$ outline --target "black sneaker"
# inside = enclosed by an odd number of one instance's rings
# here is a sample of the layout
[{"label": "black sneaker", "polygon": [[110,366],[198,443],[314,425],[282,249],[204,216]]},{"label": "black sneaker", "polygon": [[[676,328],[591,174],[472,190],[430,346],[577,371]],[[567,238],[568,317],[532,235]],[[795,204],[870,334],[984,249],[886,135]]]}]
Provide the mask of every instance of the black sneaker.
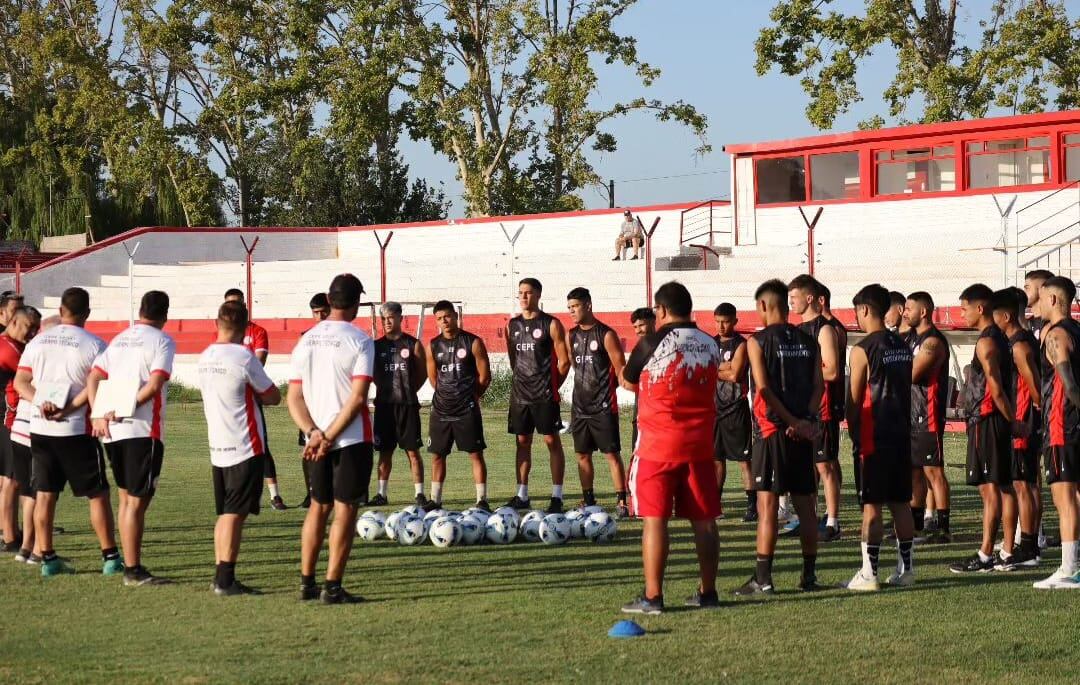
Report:
[{"label": "black sneaker", "polygon": [[422,507],[423,511],[427,513],[442,508],[442,503],[434,501],[429,499]]},{"label": "black sneaker", "polygon": [[531,509],[531,503],[529,499],[522,499],[516,495],[509,500],[508,500],[505,506],[518,510],[527,509]]},{"label": "black sneaker", "polygon": [[214,582],[211,583],[211,588],[215,595],[220,596],[255,595],[259,595],[264,594],[258,590],[245,585],[235,580],[231,585],[224,587],[220,587]]},{"label": "black sneaker", "polygon": [[486,499],[480,499],[474,504],[475,508],[486,512],[490,514],[492,510],[490,505]]},{"label": "black sneaker", "polygon": [[129,569],[125,569],[123,576],[123,585],[130,587],[160,585],[173,584],[170,580],[152,575],[146,568],[140,565]]},{"label": "black sneaker", "polygon": [[615,519],[620,520],[625,519],[630,517],[629,507],[623,502],[619,502],[616,506],[616,512]]},{"label": "black sneaker", "polygon": [[1045,543],[1044,548],[1048,549],[1051,548],[1057,548],[1061,546],[1061,540],[1059,536],[1055,535],[1046,535],[1044,541]]},{"label": "black sneaker", "polygon": [[307,509],[310,508],[311,502],[311,498],[310,494],[307,494],[300,504],[299,507],[303,509]]},{"label": "black sneaker", "polygon": [[309,601],[319,599],[320,595],[320,587],[316,584],[309,586],[301,585],[300,593],[299,597],[300,601]]},{"label": "black sneaker", "polygon": [[937,528],[926,536],[925,544],[952,544],[953,539],[950,531]]},{"label": "black sneaker", "polygon": [[323,589],[320,598],[323,604],[354,604],[363,602],[365,600],[360,596],[351,594],[339,586],[332,590],[328,588]]},{"label": "black sneaker", "polygon": [[2,548],[2,553],[16,553],[20,551],[21,547],[21,541],[15,540],[16,541],[2,543],[3,547]]},{"label": "black sneaker", "polygon": [[829,526],[827,525],[820,536],[820,542],[832,542],[841,539],[841,531],[839,526]]},{"label": "black sneaker", "polygon": [[380,494],[376,494],[369,502],[369,506],[376,507],[387,506],[389,503],[387,499],[384,495]]},{"label": "black sneaker", "polygon": [[650,599],[642,595],[631,602],[624,604],[621,608],[622,613],[634,614],[659,615],[663,612],[664,608],[662,595],[655,599]]},{"label": "black sneaker", "polygon": [[1039,564],[1040,560],[1037,554],[1027,549],[1020,545],[1016,545],[1013,550],[1013,554],[1006,556],[1000,553],[995,561],[995,570],[1000,571],[1009,572],[1026,568],[1036,568]]},{"label": "black sneaker", "polygon": [[561,498],[552,497],[549,502],[549,505],[546,510],[546,513],[551,514],[559,514],[563,513],[563,502]]},{"label": "black sneaker", "polygon": [[704,594],[699,588],[689,597],[685,600],[685,606],[697,608],[717,608],[721,606],[716,590]]},{"label": "black sneaker", "polygon": [[758,513],[756,508],[747,508],[741,520],[748,523],[753,522],[757,522],[759,518]]},{"label": "black sneaker", "polygon": [[996,559],[993,556],[985,562],[981,560],[978,553],[964,560],[954,563],[949,566],[949,570],[954,573],[960,574],[969,573],[982,573],[994,571]]},{"label": "black sneaker", "polygon": [[422,493],[416,495],[415,500],[416,506],[417,506],[426,511],[430,511],[425,508],[429,505],[429,501]]},{"label": "black sneaker", "polygon": [[818,583],[816,576],[805,577],[800,575],[800,579],[796,587],[800,592],[814,592],[826,589],[826,588]]},{"label": "black sneaker", "polygon": [[757,582],[756,577],[752,576],[749,580],[740,587],[732,592],[736,597],[747,597],[765,595],[770,595],[774,594],[774,588],[771,583],[763,585]]},{"label": "black sneaker", "polygon": [[276,496],[271,499],[270,504],[271,508],[276,511],[284,511],[288,508],[285,504],[280,496]]}]

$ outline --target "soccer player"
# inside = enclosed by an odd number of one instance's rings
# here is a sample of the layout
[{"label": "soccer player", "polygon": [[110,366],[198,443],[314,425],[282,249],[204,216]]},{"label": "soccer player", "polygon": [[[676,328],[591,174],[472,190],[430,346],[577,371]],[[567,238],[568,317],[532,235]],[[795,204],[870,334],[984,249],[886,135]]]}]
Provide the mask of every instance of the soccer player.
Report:
[{"label": "soccer player", "polygon": [[1027,323],[1037,342],[1041,339],[1041,335],[1047,321],[1037,310],[1041,309],[1038,305],[1041,287],[1046,281],[1055,276],[1052,272],[1042,269],[1026,272],[1023,289],[1027,297],[1027,306],[1031,308],[1032,316]]},{"label": "soccer player", "polygon": [[[3,538],[3,552],[10,552],[20,550],[20,543],[18,539],[18,487],[12,476],[13,459],[9,433],[0,425],[0,532]],[[23,299],[21,295],[9,290],[0,294],[0,334],[10,322],[15,312],[22,304]],[[14,370],[10,372],[13,378]],[[0,396],[0,402],[5,401]]]},{"label": "soccer player", "polygon": [[835,407],[844,403],[835,401],[838,388],[843,389],[843,370],[845,363],[836,330],[821,313],[819,282],[812,276],[806,274],[797,277],[789,283],[789,295],[792,311],[802,318],[801,329],[815,339],[819,347],[825,390],[820,400],[821,435],[814,447],[816,469],[821,480],[825,496],[827,517],[825,529],[821,536],[821,541],[829,542],[839,539],[841,535],[839,520],[841,473],[839,466],[839,435],[840,415],[834,412]]},{"label": "soccer player", "polygon": [[161,291],[152,290],[145,293],[141,300],[138,321],[113,339],[103,353],[96,359],[87,379],[88,401],[94,407],[100,382],[108,378],[138,380],[134,414],[130,418],[118,419],[111,412],[103,418],[93,419],[93,435],[103,440],[119,495],[118,523],[125,566],[123,582],[126,586],[158,585],[168,583],[166,579],[154,576],[142,565],[141,552],[146,513],[154,496],[163,465],[166,392],[175,354],[175,342],[162,330],[168,318],[169,296]]},{"label": "soccer player", "polygon": [[[36,492],[34,519],[37,546],[43,559],[41,574],[46,577],[72,572],[72,568],[56,555],[53,545],[53,523],[59,494],[69,482],[74,496],[88,498],[91,523],[101,549],[104,576],[120,574],[124,569],[115,541],[114,523],[105,464],[100,445],[92,436],[87,421],[88,395],[85,382],[94,361],[105,348],[103,340],[83,330],[90,311],[88,292],[73,286],[61,295],[60,324],[38,335],[25,347],[15,379],[15,387],[20,397],[34,406],[30,422],[32,462],[32,485]],[[60,390],[66,386],[69,391],[62,407],[47,398],[35,402],[36,392],[41,389]]]},{"label": "soccer player", "polygon": [[[19,361],[26,344],[36,335],[40,321],[40,315],[33,309],[19,308],[8,318],[6,327],[0,337],[0,383],[6,403],[3,425],[0,429],[0,438],[3,442],[2,448],[7,450],[6,482],[0,495],[0,505],[3,509],[3,552],[16,552],[16,558],[22,561],[28,560],[34,539],[32,513],[34,492],[30,483],[31,466],[28,456],[20,449],[17,456],[11,431],[13,427],[19,399],[14,387],[14,378],[18,370]],[[20,534],[18,520],[20,507],[23,513],[23,528]]]},{"label": "soccer player", "polygon": [[[301,543],[301,600],[321,599],[326,604],[353,603],[363,600],[343,589],[342,580],[352,546],[358,505],[367,499],[373,458],[372,423],[368,414],[368,396],[374,373],[374,345],[372,339],[350,323],[356,318],[363,289],[360,281],[350,273],[334,277],[327,292],[331,314],[301,338],[292,354],[288,406],[291,417],[307,438],[304,467],[308,470],[312,501],[304,522]],[[331,511],[335,515],[329,533],[329,553],[325,586],[321,593],[315,582],[315,571]]]},{"label": "soccer player", "polygon": [[[380,315],[384,335],[375,341],[375,446],[378,451],[378,493],[369,503],[372,507],[388,505],[387,495],[394,451],[398,447],[404,450],[410,463],[416,502],[421,508],[430,505],[423,495],[424,479],[424,467],[419,451],[422,446],[419,405],[417,392],[427,380],[426,353],[422,342],[402,330],[402,306],[396,302],[387,302],[380,307]],[[432,498],[441,502],[441,491],[436,495],[434,481]]]},{"label": "soccer player", "polygon": [[753,522],[757,520],[757,496],[751,485],[750,460],[752,437],[752,425],[747,397],[749,382],[749,365],[746,348],[746,339],[735,330],[738,321],[736,308],[730,303],[725,302],[717,306],[713,313],[718,332],[714,339],[720,351],[720,362],[718,370],[718,381],[715,399],[717,418],[714,431],[714,456],[716,460],[718,487],[722,497],[726,474],[726,461],[738,462],[747,503],[742,521]]},{"label": "soccer player", "polygon": [[16,311],[24,305],[24,297],[22,294],[8,290],[0,294],[0,334],[8,326]]},{"label": "soccer player", "polygon": [[[316,323],[325,320],[330,312],[330,307],[326,294],[321,292],[313,295],[309,302],[312,318]],[[307,471],[303,470],[305,485],[305,496],[300,505],[300,508],[306,509],[310,507],[311,499]],[[301,460],[303,457],[303,451],[306,445],[306,441],[302,431],[298,431],[298,445],[301,449]]]},{"label": "soccer player", "polygon": [[960,295],[962,314],[966,325],[979,331],[968,382],[964,386],[959,403],[966,415],[968,424],[967,481],[969,485],[977,486],[983,503],[983,526],[981,546],[975,555],[950,565],[950,570],[955,573],[984,572],[993,570],[996,562],[993,549],[1002,511],[1002,491],[1011,488],[1012,437],[1014,417],[1013,362],[1007,338],[993,322],[991,303],[994,291],[982,283],[967,287]]},{"label": "soccer player", "polygon": [[662,285],[653,296],[659,330],[638,342],[622,372],[622,382],[629,389],[636,390],[641,403],[640,430],[630,480],[637,515],[643,518],[642,549],[645,584],[643,595],[622,607],[624,613],[660,614],[663,610],[663,580],[669,549],[668,520],[673,514],[690,520],[699,564],[700,585],[684,604],[702,609],[720,606],[715,584],[718,561],[718,538],[715,518],[721,511],[713,461],[712,435],[716,418],[714,398],[720,352],[712,338],[698,329],[691,319],[693,308],[690,292],[677,281]]},{"label": "soccer player", "polygon": [[595,505],[593,452],[599,450],[607,460],[616,496],[616,516],[621,519],[628,516],[625,469],[621,457],[621,441],[616,390],[625,359],[621,341],[613,329],[596,319],[593,313],[591,294],[586,288],[578,287],[567,293],[567,304],[571,319],[576,325],[567,332],[566,344],[571,353],[574,375],[571,417],[571,427],[585,506]]},{"label": "soccer player", "polygon": [[886,289],[878,284],[863,287],[853,298],[857,325],[867,335],[853,347],[850,360],[847,420],[853,447],[856,488],[862,510],[862,567],[845,586],[851,591],[875,591],[879,589],[878,570],[881,543],[883,535],[882,508],[887,505],[891,513],[898,544],[898,563],[896,571],[887,581],[890,585],[909,586],[915,582],[912,555],[914,530],[910,505],[911,493],[911,392],[912,352],[897,333],[885,327],[884,317],[895,305]]},{"label": "soccer player", "polygon": [[476,493],[476,508],[488,511],[486,478],[487,474],[483,451],[486,447],[483,430],[483,422],[479,401],[488,388],[491,378],[487,349],[481,338],[459,328],[458,312],[451,302],[443,300],[436,303],[433,312],[440,333],[429,341],[426,351],[426,358],[428,378],[434,390],[429,421],[429,451],[432,455],[432,490],[434,502],[428,508],[441,507],[442,489],[445,480],[446,458],[454,446],[470,455]]},{"label": "soccer player", "polygon": [[751,461],[751,470],[758,495],[757,555],[754,575],[734,593],[737,597],[774,593],[772,569],[777,536],[778,495],[788,491],[802,523],[800,537],[803,559],[803,571],[798,587],[805,592],[819,589],[816,578],[816,561],[818,538],[817,515],[814,504],[816,486],[813,444],[821,438],[817,418],[824,392],[824,383],[819,347],[815,339],[801,329],[789,324],[788,287],[781,281],[774,279],[761,284],[755,293],[756,308],[764,327],[748,339],[747,350],[751,371],[752,410],[754,433]]},{"label": "soccer player", "polygon": [[927,501],[927,494],[932,492],[936,508],[936,528],[928,541],[951,543],[950,502],[950,487],[944,468],[943,444],[945,427],[945,413],[948,405],[950,348],[947,339],[933,323],[934,301],[928,292],[918,291],[909,295],[905,304],[904,319],[911,333],[907,338],[913,354],[911,408],[911,447],[913,480],[912,517],[918,533],[924,523],[923,514]]},{"label": "soccer player", "polygon": [[1061,565],[1052,575],[1033,584],[1036,589],[1080,589],[1080,559],[1077,554],[1080,537],[1080,514],[1077,503],[1080,474],[1080,325],[1071,318],[1071,308],[1076,296],[1076,287],[1072,280],[1064,277],[1050,277],[1040,287],[1035,314],[1046,320],[1042,341],[1043,372],[1041,393],[1042,397],[1044,455],[1043,474],[1050,487],[1053,501],[1058,513],[1062,555]]},{"label": "soccer player", "polygon": [[559,408],[560,400],[559,389],[568,374],[570,366],[565,330],[560,321],[538,309],[543,286],[535,277],[520,280],[518,294],[522,313],[509,321],[506,331],[508,354],[513,377],[507,431],[516,436],[516,462],[517,492],[506,504],[518,510],[531,507],[528,491],[528,480],[531,469],[533,432],[541,434],[550,454],[552,481],[552,494],[547,512],[561,514],[565,465],[565,457],[560,436],[562,425]]},{"label": "soccer player", "polygon": [[[280,495],[277,477],[276,464],[270,451],[267,433],[262,436],[263,445],[265,450],[264,466],[266,470],[265,478],[270,497],[271,508],[277,511],[283,511],[288,509]],[[265,365],[268,357],[269,347],[268,334],[265,328],[250,320],[242,343],[254,354],[261,364]],[[245,304],[244,292],[236,288],[231,288],[225,292],[224,301]],[[262,422],[265,428],[265,416]],[[256,403],[262,413],[261,406]]]},{"label": "soccer player", "polygon": [[255,409],[257,396],[263,405],[278,405],[282,399],[280,393],[256,357],[243,343],[248,324],[247,310],[243,304],[235,301],[221,304],[217,317],[218,338],[199,356],[198,376],[207,428],[217,516],[214,533],[215,555],[215,575],[211,590],[220,597],[258,592],[236,580],[235,573],[244,522],[249,515],[259,515],[264,469],[263,415]]},{"label": "soccer player", "polygon": [[[631,322],[635,335],[639,340],[654,333],[656,329],[656,320],[655,313],[650,307],[644,307],[634,310],[631,314]],[[632,415],[632,444],[631,455],[636,446],[638,433],[638,405],[635,395],[635,403]]]},{"label": "soccer player", "polygon": [[903,320],[903,314],[907,298],[901,293],[897,291],[889,291],[889,307],[884,318],[884,324],[887,329],[903,335],[910,329]]}]

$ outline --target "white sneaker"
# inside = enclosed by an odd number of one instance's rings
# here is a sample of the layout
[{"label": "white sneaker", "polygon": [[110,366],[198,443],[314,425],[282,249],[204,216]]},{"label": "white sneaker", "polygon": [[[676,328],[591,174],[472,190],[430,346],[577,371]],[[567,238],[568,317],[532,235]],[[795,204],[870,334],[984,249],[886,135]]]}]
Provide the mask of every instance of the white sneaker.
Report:
[{"label": "white sneaker", "polygon": [[868,577],[864,575],[861,568],[846,585],[846,589],[859,592],[870,592],[880,590],[880,585],[877,576],[872,576]]},{"label": "white sneaker", "polygon": [[1033,587],[1037,589],[1080,589],[1080,572],[1072,574],[1067,574],[1060,566],[1051,576],[1043,580],[1033,583]]},{"label": "white sneaker", "polygon": [[892,573],[886,581],[886,585],[897,587],[909,587],[914,585],[915,581],[915,574],[913,569],[906,571],[904,571],[898,568]]}]

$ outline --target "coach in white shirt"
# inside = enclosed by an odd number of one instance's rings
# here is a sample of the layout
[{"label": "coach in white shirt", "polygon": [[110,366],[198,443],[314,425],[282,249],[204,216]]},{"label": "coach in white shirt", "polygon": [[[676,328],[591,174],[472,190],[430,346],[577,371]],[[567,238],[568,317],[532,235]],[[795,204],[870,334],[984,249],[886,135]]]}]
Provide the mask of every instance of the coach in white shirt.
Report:
[{"label": "coach in white shirt", "polygon": [[330,315],[301,338],[292,354],[288,407],[294,421],[306,437],[304,464],[309,479],[312,502],[303,525],[301,557],[301,600],[311,600],[320,596],[314,577],[317,560],[325,536],[327,521],[332,509],[335,519],[330,529],[329,554],[325,586],[321,594],[323,603],[333,604],[363,601],[342,589],[341,583],[354,536],[357,507],[367,496],[372,466],[372,426],[368,408],[368,393],[373,376],[374,346],[372,339],[353,325],[363,288],[359,280],[350,273],[334,277],[327,294],[331,310]]},{"label": "coach in white shirt", "polygon": [[214,530],[216,570],[212,588],[215,594],[227,596],[257,592],[235,580],[235,570],[243,523],[249,514],[258,515],[263,487],[263,473],[267,447],[264,442],[265,426],[255,398],[264,405],[278,405],[282,399],[280,393],[254,354],[243,345],[244,334],[248,324],[248,311],[242,302],[224,302],[219,309],[217,320],[218,339],[200,355],[198,369],[199,381],[207,426],[218,520]]},{"label": "coach in white shirt", "polygon": [[103,418],[93,420],[93,435],[103,440],[119,494],[118,523],[125,567],[123,583],[128,586],[155,585],[167,583],[166,579],[153,576],[140,562],[146,512],[154,495],[163,465],[166,388],[171,375],[175,351],[174,340],[162,331],[168,317],[169,296],[163,291],[148,291],[142,296],[138,322],[112,339],[105,351],[96,359],[86,382],[90,404],[94,408],[99,382],[108,379],[136,379],[138,383],[135,399],[136,407],[133,416],[118,420],[111,411]]},{"label": "coach in white shirt", "polygon": [[[103,575],[115,575],[124,572],[114,536],[114,524],[104,457],[99,443],[90,433],[88,397],[85,384],[93,362],[105,348],[104,341],[83,329],[90,312],[88,292],[73,286],[64,291],[61,298],[60,323],[34,338],[24,350],[15,379],[15,387],[20,397],[33,405],[30,422],[32,465],[32,483],[36,493],[34,517],[35,529],[43,559],[41,574],[46,577],[74,571],[57,556],[53,547],[53,525],[58,497],[68,482],[75,497],[88,497],[91,523],[102,549]],[[50,401],[34,402],[36,391],[47,387],[54,388],[69,387],[63,407]]]}]

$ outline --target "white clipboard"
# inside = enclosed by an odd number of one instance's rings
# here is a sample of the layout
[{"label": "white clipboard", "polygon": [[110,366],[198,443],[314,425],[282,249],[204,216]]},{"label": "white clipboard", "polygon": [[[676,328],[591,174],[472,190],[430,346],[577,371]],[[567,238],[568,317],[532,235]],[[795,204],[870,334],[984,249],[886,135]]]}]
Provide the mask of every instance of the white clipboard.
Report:
[{"label": "white clipboard", "polygon": [[35,387],[35,392],[33,405],[39,408],[48,401],[58,408],[64,408],[68,401],[71,388],[69,383],[56,381],[52,382],[44,382]]},{"label": "white clipboard", "polygon": [[136,398],[139,388],[139,382],[137,378],[120,378],[116,379],[105,379],[99,383],[91,413],[91,419],[103,418],[111,411],[117,419],[130,418],[134,415],[136,407]]}]

